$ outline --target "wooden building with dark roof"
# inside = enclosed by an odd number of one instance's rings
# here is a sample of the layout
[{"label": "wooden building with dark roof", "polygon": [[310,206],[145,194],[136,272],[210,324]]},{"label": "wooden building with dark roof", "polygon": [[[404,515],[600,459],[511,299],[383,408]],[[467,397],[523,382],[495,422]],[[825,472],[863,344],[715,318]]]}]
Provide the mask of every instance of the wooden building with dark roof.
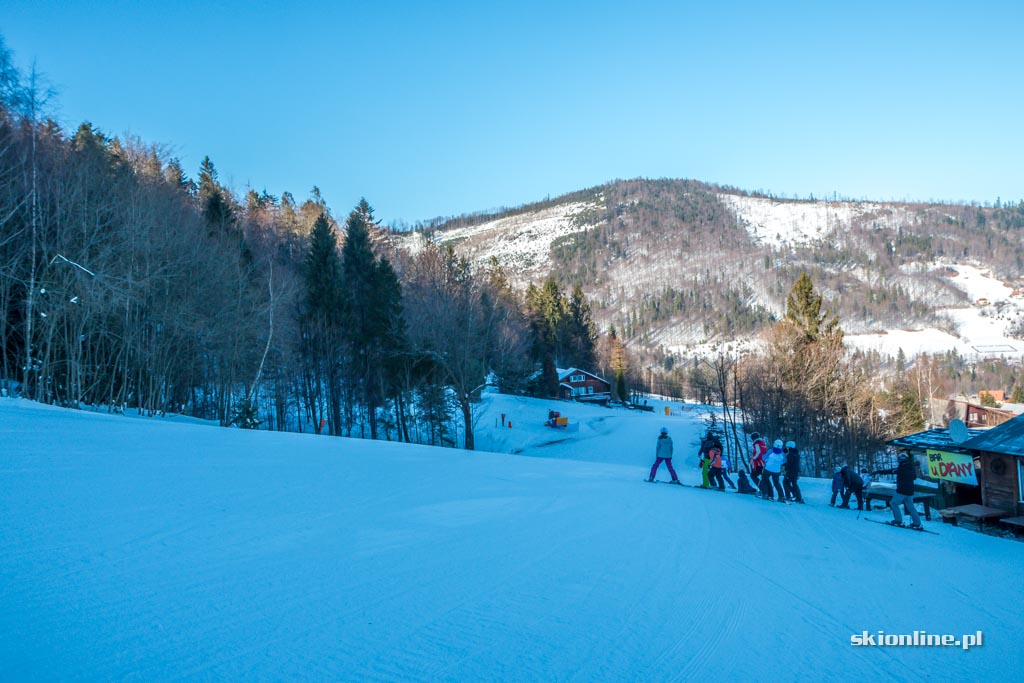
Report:
[{"label": "wooden building with dark roof", "polygon": [[[951,436],[949,428],[935,428],[891,440],[887,443],[899,449],[906,449],[920,462],[922,471],[927,475],[929,471],[929,451],[938,451],[962,455],[973,458],[976,470],[980,465],[980,460],[974,451],[966,447],[965,441],[986,433],[983,429],[967,429],[958,437],[965,440],[959,442]],[[940,482],[940,488],[930,506],[937,509],[982,502],[981,486],[944,480]],[[891,462],[889,466],[895,466],[895,462]]]},{"label": "wooden building with dark roof", "polygon": [[1014,515],[1024,515],[1024,416],[1020,416],[977,434],[960,444],[962,448],[973,451],[979,461],[978,468],[983,505],[1002,510]]}]

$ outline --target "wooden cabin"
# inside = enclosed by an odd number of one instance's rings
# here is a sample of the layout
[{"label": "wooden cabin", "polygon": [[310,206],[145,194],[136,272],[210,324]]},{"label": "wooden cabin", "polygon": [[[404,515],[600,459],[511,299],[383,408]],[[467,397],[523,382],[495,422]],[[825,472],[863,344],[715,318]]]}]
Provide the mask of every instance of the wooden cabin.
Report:
[{"label": "wooden cabin", "polygon": [[1012,515],[1024,515],[1024,416],[1019,416],[973,437],[959,445],[974,452],[979,461],[978,471],[983,506],[1003,510]]},{"label": "wooden cabin", "polygon": [[[929,458],[929,451],[957,454],[974,460],[975,472],[980,465],[980,460],[972,450],[966,447],[966,443],[956,443],[947,428],[935,428],[898,438],[887,442],[899,449],[906,449],[918,460],[925,475],[930,475]],[[982,504],[981,486],[941,479],[938,492],[933,499],[931,507],[939,509],[974,503]],[[967,429],[968,439],[984,434],[984,429]],[[896,462],[891,462],[889,467],[894,467]]]},{"label": "wooden cabin", "polygon": [[1013,419],[1017,414],[1012,410],[981,405],[980,403],[959,399],[950,399],[946,405],[942,420],[946,422],[957,418],[962,420],[968,428],[988,428],[996,426]]},{"label": "wooden cabin", "polygon": [[587,371],[576,368],[557,369],[559,380],[559,396],[564,399],[606,405],[610,399],[611,385],[608,381]]}]

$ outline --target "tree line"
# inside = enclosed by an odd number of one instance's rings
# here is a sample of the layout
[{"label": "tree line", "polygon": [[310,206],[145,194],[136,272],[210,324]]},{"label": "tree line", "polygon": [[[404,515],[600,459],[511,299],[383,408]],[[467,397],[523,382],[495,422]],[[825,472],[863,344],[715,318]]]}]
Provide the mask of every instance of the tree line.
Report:
[{"label": "tree line", "polygon": [[338,219],[316,187],[304,201],[249,188],[241,198],[220,182],[214,162],[205,157],[194,180],[161,146],[109,136],[86,122],[70,133],[45,116],[47,94],[35,78],[13,68],[10,53],[0,44],[0,377],[6,390],[40,401],[74,407],[103,406],[110,410],[137,409],[148,414],[183,413],[233,425],[475,447],[473,404],[489,382],[509,391],[554,394],[548,370],[556,365],[592,368],[600,352],[589,303],[578,288],[568,293],[553,279],[521,295],[495,263],[478,269],[451,250],[433,244],[415,254],[394,250],[365,198]]}]

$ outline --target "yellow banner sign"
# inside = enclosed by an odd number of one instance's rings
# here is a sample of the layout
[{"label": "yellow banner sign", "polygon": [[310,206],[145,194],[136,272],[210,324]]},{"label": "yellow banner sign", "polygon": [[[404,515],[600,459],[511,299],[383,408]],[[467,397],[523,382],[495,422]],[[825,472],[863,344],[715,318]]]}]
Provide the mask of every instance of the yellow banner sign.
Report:
[{"label": "yellow banner sign", "polygon": [[978,484],[973,457],[968,455],[928,449],[927,453],[928,461],[928,475],[934,478],[950,481],[962,484],[974,485]]}]

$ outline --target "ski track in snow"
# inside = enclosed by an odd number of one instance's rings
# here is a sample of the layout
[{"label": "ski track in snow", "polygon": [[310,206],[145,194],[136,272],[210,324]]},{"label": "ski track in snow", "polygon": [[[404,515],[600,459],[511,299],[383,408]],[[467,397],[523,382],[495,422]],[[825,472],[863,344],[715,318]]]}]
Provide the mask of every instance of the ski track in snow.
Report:
[{"label": "ski track in snow", "polygon": [[[528,457],[291,434],[258,433],[48,409],[20,401],[0,400],[0,520],[0,671],[3,679],[315,679],[387,681],[542,680],[546,681],[837,680],[866,675],[883,680],[1001,680],[1024,667],[1018,636],[1024,629],[1024,586],[1003,581],[996,591],[978,576],[1011,577],[1024,559],[1024,545],[943,525],[940,536],[902,533],[828,507],[829,480],[800,479],[808,506],[769,504],[750,496],[644,483],[659,426],[667,425],[675,441],[675,467],[685,482],[698,483],[695,439],[705,423],[697,410],[669,416],[490,395],[479,412],[479,441],[495,451],[523,447]],[[891,633],[985,633],[985,645],[968,652],[955,648],[855,648],[850,635],[881,630]],[[541,425],[550,406],[580,422],[580,430],[543,449],[554,431]],[[514,421],[513,429],[492,425],[502,411]]]}]

